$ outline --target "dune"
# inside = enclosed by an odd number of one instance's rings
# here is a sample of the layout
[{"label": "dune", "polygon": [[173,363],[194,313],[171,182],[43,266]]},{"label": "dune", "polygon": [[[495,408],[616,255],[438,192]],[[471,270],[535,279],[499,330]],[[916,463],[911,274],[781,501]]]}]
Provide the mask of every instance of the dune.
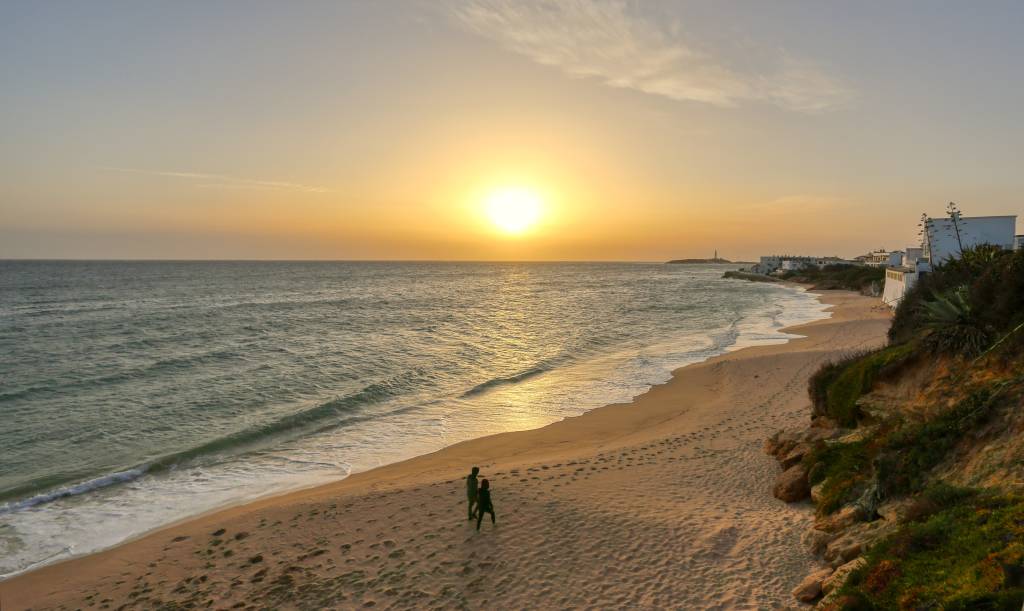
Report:
[{"label": "dune", "polygon": [[[806,379],[823,363],[843,353],[884,344],[890,313],[877,300],[842,291],[823,291],[821,299],[831,305],[832,317],[789,330],[805,337],[784,344],[746,348],[677,370],[671,380],[624,404],[614,404],[534,430],[495,435],[454,445],[438,452],[361,473],[332,484],[233,507],[164,528],[110,550],[41,568],[0,583],[2,609],[97,609],[204,608],[218,609],[421,608],[552,608],[556,607],[736,609],[796,606],[789,592],[817,563],[798,541],[813,519],[809,504],[786,505],[770,495],[778,465],[761,450],[764,439],[779,428],[798,426],[809,419]],[[484,520],[480,533],[466,518],[464,477],[473,464],[491,481],[497,524]]]}]

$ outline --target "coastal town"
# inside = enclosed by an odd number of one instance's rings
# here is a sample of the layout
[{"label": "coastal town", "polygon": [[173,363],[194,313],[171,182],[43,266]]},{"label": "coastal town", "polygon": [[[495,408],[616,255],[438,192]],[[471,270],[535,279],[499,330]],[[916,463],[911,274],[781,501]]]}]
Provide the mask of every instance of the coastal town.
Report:
[{"label": "coastal town", "polygon": [[888,306],[895,309],[907,293],[923,275],[930,273],[935,267],[960,258],[963,252],[982,245],[991,245],[1006,250],[1017,250],[1024,247],[1024,235],[1016,233],[1017,215],[979,216],[963,217],[952,203],[945,217],[922,216],[919,226],[920,243],[899,250],[877,249],[851,259],[846,259],[834,256],[776,255],[761,256],[758,262],[743,269],[747,280],[756,277],[781,278],[809,270],[839,269],[831,266],[861,266],[884,269],[884,280],[865,287],[865,292],[880,298]]}]

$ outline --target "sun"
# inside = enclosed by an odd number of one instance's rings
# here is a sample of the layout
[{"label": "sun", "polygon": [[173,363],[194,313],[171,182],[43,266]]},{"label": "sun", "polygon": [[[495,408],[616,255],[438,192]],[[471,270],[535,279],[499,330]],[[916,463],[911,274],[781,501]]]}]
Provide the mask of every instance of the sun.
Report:
[{"label": "sun", "polygon": [[485,201],[486,214],[492,224],[502,232],[513,235],[522,234],[536,224],[542,214],[542,200],[536,193],[528,189],[515,187],[497,189],[489,194]]}]

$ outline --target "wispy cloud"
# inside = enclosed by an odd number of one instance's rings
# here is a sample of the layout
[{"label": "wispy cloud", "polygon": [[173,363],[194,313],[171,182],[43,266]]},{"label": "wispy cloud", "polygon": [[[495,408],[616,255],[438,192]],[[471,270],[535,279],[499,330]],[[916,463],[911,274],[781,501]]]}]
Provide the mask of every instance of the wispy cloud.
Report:
[{"label": "wispy cloud", "polygon": [[633,4],[617,0],[467,0],[447,5],[449,14],[459,26],[497,43],[540,64],[555,67],[573,77],[599,79],[608,86],[631,89],[676,100],[701,102],[730,108],[749,101],[766,101],[787,109],[804,112],[826,111],[845,104],[853,94],[848,86],[814,62],[781,54],[769,61],[771,68],[763,72],[734,68],[685,39],[678,24],[662,25],[640,15]]},{"label": "wispy cloud", "polygon": [[191,180],[195,186],[202,188],[275,190],[283,190],[298,191],[310,193],[325,193],[331,191],[324,187],[288,182],[235,177],[226,175],[195,172],[163,171],[118,167],[105,167],[104,170],[117,172],[152,175]]}]

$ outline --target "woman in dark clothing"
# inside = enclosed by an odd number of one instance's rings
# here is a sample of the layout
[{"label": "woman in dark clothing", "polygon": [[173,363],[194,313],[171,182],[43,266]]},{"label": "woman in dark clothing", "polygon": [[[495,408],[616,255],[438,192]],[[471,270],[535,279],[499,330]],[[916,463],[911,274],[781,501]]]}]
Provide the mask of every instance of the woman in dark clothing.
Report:
[{"label": "woman in dark clothing", "polygon": [[478,516],[477,525],[477,529],[479,532],[483,517],[485,512],[491,514],[492,524],[495,524],[495,515],[489,488],[489,482],[486,478],[481,481],[477,499],[477,512]]}]

